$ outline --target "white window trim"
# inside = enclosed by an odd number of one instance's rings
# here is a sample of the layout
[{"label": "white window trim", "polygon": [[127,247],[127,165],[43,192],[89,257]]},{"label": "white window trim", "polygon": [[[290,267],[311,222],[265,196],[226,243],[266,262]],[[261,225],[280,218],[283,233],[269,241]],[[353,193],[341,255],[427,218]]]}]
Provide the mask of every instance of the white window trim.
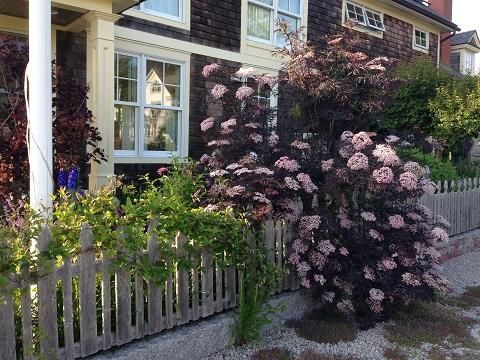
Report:
[{"label": "white window trim", "polygon": [[[131,106],[135,106],[135,150],[114,150],[113,155],[116,163],[129,162],[124,159],[138,159],[140,163],[144,159],[169,159],[177,157],[186,157],[188,152],[188,115],[187,76],[187,64],[181,61],[164,57],[148,54],[142,54],[126,50],[116,49],[114,53],[138,58],[137,73],[137,102],[127,102],[114,100],[114,104]],[[142,78],[145,73],[147,60],[152,60],[172,64],[180,65],[180,100],[182,105],[178,107],[168,106],[152,105],[146,104],[146,81]],[[177,132],[178,135],[176,151],[155,151],[145,150],[144,108],[151,108],[180,111],[180,115]],[[148,160],[144,162],[152,162]]]},{"label": "white window trim", "polygon": [[[356,24],[355,28],[357,31],[357,26],[365,28],[367,30],[375,32],[379,32],[383,33],[385,31],[384,14],[381,12],[372,9],[360,4],[350,1],[345,1],[343,8],[343,21],[344,25],[347,21],[352,21]],[[347,4],[351,4],[351,5],[356,7],[361,8],[365,22],[359,22],[355,19],[351,19],[348,14]],[[379,27],[375,25],[370,24],[370,22],[366,13],[368,11],[379,16],[381,20],[382,26],[383,27]]]},{"label": "white window trim", "polygon": [[279,17],[279,13],[285,15],[296,18],[298,19],[297,28],[303,26],[305,14],[304,11],[304,1],[302,0],[299,1],[300,5],[299,14],[288,12],[290,11],[280,10],[279,7],[279,0],[273,0],[272,5],[270,5],[254,0],[247,0],[247,10],[250,3],[256,6],[268,9],[274,14],[271,20],[270,33],[270,40],[259,38],[248,34],[248,9],[247,12],[247,20],[246,39],[260,43],[273,46],[282,46],[285,44],[278,44],[275,29],[275,23]]},{"label": "white window trim", "polygon": [[[427,53],[429,52],[429,48],[430,36],[429,31],[427,31],[423,29],[416,26],[413,26],[412,46],[413,48],[414,49],[422,52]],[[426,34],[426,47],[423,46],[416,43],[416,31],[418,31],[422,32]]]},{"label": "white window trim", "polygon": [[178,17],[173,16],[160,12],[147,9],[143,9],[144,4],[140,4],[140,10],[133,8],[126,10],[123,14],[166,25],[179,28],[186,30],[190,30],[191,4],[191,0],[181,0],[182,2],[180,9],[180,16]]}]

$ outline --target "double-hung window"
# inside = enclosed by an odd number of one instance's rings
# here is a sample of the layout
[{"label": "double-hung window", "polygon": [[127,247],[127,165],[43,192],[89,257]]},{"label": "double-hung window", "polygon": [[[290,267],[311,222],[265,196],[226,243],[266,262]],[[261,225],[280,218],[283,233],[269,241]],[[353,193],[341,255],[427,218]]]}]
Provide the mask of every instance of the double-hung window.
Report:
[{"label": "double-hung window", "polygon": [[248,0],[248,12],[247,37],[252,40],[274,45],[281,46],[285,45],[285,40],[282,34],[275,32],[275,25],[278,20],[285,21],[289,24],[289,31],[297,31],[301,24],[302,20],[302,12],[303,0]]},{"label": "double-hung window", "polygon": [[474,70],[474,55],[473,53],[469,51],[465,51],[464,60],[464,73],[467,74],[473,74]]},{"label": "double-hung window", "polygon": [[158,16],[177,21],[183,21],[184,15],[184,0],[147,0],[136,6],[136,9]]},{"label": "double-hung window", "polygon": [[414,28],[414,47],[417,48],[424,50],[428,50],[429,44],[429,33],[426,31],[416,28]]},{"label": "double-hung window", "polygon": [[365,27],[370,28],[376,31],[385,31],[383,19],[383,15],[380,13],[365,7],[356,4],[351,2],[346,2],[345,9],[345,18],[348,20],[353,21],[356,25],[360,25]]},{"label": "double-hung window", "polygon": [[114,129],[114,152],[115,156],[146,157],[165,157],[179,155],[184,114],[184,64],[146,56],[117,52],[115,56],[114,99],[115,108]]}]

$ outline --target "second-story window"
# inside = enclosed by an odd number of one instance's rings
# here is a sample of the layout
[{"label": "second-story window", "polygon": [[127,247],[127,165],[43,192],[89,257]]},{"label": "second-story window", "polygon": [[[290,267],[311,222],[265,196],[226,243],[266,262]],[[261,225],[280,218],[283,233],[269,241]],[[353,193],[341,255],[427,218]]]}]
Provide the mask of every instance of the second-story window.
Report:
[{"label": "second-story window", "polygon": [[345,18],[353,22],[357,25],[372,29],[376,31],[385,31],[383,19],[383,15],[380,13],[365,7],[356,4],[351,2],[346,2],[345,11]]},{"label": "second-story window", "polygon": [[248,0],[248,19],[247,34],[249,39],[273,45],[283,46],[285,42],[284,38],[280,33],[275,34],[275,24],[278,20],[287,21],[289,24],[290,31],[295,31],[300,27],[302,16],[302,0]]},{"label": "second-story window", "polygon": [[417,47],[426,50],[428,49],[428,33],[425,31],[415,28],[414,33],[414,43],[415,47]]},{"label": "second-story window", "polygon": [[172,20],[183,21],[183,4],[184,0],[147,0],[138,5],[137,9],[155,15],[167,18]]}]

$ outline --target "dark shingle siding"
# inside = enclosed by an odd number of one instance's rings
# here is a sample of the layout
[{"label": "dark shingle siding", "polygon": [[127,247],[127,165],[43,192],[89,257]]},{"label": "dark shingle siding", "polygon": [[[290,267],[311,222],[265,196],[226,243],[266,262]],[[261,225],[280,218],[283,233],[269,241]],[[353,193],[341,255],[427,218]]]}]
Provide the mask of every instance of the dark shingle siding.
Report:
[{"label": "dark shingle siding", "polygon": [[[357,31],[354,32],[366,41],[360,50],[371,56],[386,56],[398,59],[408,59],[422,53],[412,49],[413,31],[413,25],[388,15],[384,15],[384,19],[385,31],[383,35],[383,39]],[[308,39],[314,44],[321,45],[321,40],[325,34],[335,34],[345,30],[345,28],[342,24],[342,0],[324,0],[309,3],[308,34]],[[430,42],[429,53],[433,60],[437,62],[438,37],[434,34],[430,33]]]}]

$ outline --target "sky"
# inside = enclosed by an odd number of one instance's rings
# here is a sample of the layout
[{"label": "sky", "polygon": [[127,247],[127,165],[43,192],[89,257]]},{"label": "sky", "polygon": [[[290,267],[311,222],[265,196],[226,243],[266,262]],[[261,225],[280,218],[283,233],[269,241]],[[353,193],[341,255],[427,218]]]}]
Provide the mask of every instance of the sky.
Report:
[{"label": "sky", "polygon": [[[480,34],[480,0],[453,0],[453,22],[457,24],[463,31],[476,30]],[[475,60],[477,72],[480,72],[480,54],[477,54]]]}]

